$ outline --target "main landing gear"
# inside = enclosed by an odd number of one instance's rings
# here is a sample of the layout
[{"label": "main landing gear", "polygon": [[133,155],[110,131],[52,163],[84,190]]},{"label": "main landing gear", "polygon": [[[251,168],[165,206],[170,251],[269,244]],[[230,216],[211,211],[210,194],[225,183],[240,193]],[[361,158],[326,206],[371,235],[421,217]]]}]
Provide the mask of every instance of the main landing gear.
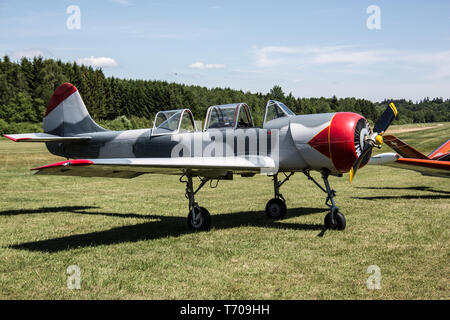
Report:
[{"label": "main landing gear", "polygon": [[[195,190],[193,184],[192,174],[187,173],[180,178],[180,182],[186,183],[186,197],[189,201],[189,211],[187,221],[189,228],[195,231],[208,231],[211,227],[211,216],[208,210],[203,207],[199,206],[195,199],[195,194],[208,182],[214,180],[210,178],[200,178],[200,183]],[[319,187],[327,196],[325,203],[331,211],[325,217],[324,222],[326,229],[344,230],[346,226],[346,220],[344,216],[339,210],[335,203],[334,198],[336,194],[335,190],[331,189],[328,180],[330,170],[324,169],[320,172],[326,188],[322,187],[310,174],[309,169],[302,172]],[[268,217],[272,219],[282,219],[286,216],[287,210],[286,202],[280,191],[281,186],[295,173],[293,171],[289,174],[283,173],[285,178],[281,181],[278,180],[278,174],[273,175],[274,191],[274,198],[268,201],[265,210]]]},{"label": "main landing gear", "polygon": [[[208,210],[203,207],[199,206],[197,202],[195,202],[195,194],[211,179],[207,178],[202,178],[200,183],[196,190],[194,190],[192,178],[192,175],[188,174],[180,178],[180,182],[186,183],[186,197],[189,201],[189,211],[187,219],[187,223],[190,229],[197,231],[206,231],[210,230],[211,226],[211,216]],[[183,177],[186,177],[186,180],[183,180]]]},{"label": "main landing gear", "polygon": [[327,197],[325,203],[330,209],[330,211],[325,217],[324,222],[326,229],[344,230],[346,226],[346,220],[343,214],[339,210],[335,203],[334,198],[336,194],[335,190],[331,189],[328,180],[329,174],[329,170],[325,169],[321,170],[322,178],[325,185],[324,189],[315,179],[310,176],[309,170],[304,170],[303,172],[307,177],[308,179],[313,181],[323,192],[327,193]]},{"label": "main landing gear", "polygon": [[285,203],[286,202],[283,196],[280,192],[280,187],[295,173],[291,172],[288,176],[284,172],[285,178],[280,182],[278,179],[278,173],[273,176],[274,189],[274,193],[275,197],[267,202],[265,209],[266,214],[269,218],[274,219],[283,219],[287,212],[287,207]]}]

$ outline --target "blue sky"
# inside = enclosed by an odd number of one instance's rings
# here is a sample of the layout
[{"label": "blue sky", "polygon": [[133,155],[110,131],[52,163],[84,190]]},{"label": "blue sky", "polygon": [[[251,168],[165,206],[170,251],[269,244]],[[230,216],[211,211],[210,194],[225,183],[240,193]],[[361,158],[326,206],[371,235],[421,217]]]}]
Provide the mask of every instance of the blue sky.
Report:
[{"label": "blue sky", "polygon": [[[378,101],[387,98],[405,98],[415,100],[428,96],[450,98],[450,1],[389,1],[363,0],[317,1],[189,0],[152,0],[42,1],[0,0],[0,54],[8,54],[14,59],[36,55],[102,67],[106,75],[124,78],[160,80],[213,87],[228,87],[254,92],[266,92],[276,84],[299,97],[335,96],[342,97],[353,96]],[[78,5],[80,12],[80,29],[68,29],[66,23],[71,14],[66,12],[70,5]],[[369,29],[366,22],[373,15],[366,10],[371,4],[380,8],[380,29]]]}]

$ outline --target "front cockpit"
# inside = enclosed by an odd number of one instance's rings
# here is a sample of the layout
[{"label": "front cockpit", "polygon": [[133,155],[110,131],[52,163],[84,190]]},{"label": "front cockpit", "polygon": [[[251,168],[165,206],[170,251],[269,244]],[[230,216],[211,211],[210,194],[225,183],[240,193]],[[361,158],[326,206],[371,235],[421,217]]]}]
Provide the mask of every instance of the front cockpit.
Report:
[{"label": "front cockpit", "polygon": [[266,106],[263,125],[264,127],[268,122],[281,118],[295,116],[295,113],[290,110],[286,105],[281,102],[274,100],[269,100]]},{"label": "front cockpit", "polygon": [[161,111],[156,114],[153,126],[152,132],[152,136],[162,135],[191,132],[196,132],[198,131],[192,112],[188,109],[179,109],[175,110]]}]

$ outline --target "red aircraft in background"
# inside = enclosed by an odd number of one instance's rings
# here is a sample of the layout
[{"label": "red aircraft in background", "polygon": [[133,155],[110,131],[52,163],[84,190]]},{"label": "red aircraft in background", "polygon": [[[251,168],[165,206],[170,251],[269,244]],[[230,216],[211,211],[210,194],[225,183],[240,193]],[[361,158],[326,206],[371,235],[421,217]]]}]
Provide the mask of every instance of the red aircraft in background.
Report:
[{"label": "red aircraft in background", "polygon": [[[371,158],[370,164],[381,164],[399,168],[412,170],[420,172],[423,176],[433,176],[450,178],[450,140],[448,140],[443,144],[432,152],[427,156],[410,146],[393,135],[387,135],[383,137],[384,142],[390,147],[398,153],[384,153]],[[389,159],[393,159],[395,161],[389,161]]]}]

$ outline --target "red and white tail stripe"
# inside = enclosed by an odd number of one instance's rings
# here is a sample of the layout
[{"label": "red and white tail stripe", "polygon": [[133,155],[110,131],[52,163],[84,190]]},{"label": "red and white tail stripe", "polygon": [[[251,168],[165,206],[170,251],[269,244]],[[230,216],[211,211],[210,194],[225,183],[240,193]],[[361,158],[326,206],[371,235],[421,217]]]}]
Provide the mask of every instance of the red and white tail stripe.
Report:
[{"label": "red and white tail stripe", "polygon": [[57,88],[50,99],[43,122],[43,126],[44,132],[60,136],[71,136],[77,134],[102,131],[106,131],[92,120],[82,99],[76,87],[69,83],[64,83]]}]

